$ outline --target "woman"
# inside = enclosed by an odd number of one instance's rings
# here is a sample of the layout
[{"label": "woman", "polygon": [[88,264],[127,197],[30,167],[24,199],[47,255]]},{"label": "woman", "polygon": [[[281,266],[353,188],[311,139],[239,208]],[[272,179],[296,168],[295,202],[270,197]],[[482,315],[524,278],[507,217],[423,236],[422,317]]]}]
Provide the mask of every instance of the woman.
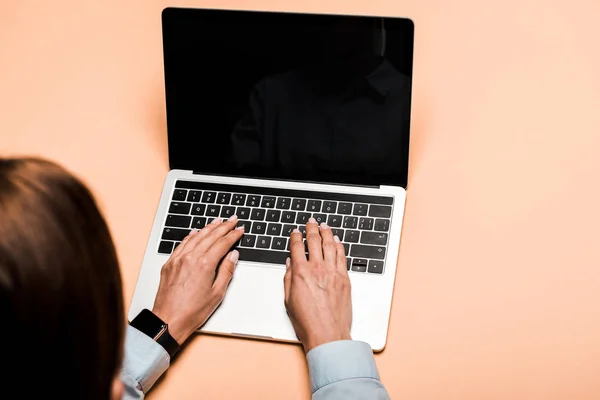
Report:
[{"label": "woman", "polygon": [[[119,265],[109,230],[88,189],[67,171],[52,162],[32,158],[0,159],[0,315],[2,319],[1,340],[4,369],[1,388],[3,396],[12,399],[34,399],[52,397],[93,400],[141,399],[168,367],[171,357],[160,344],[132,326],[126,326]],[[285,302],[291,321],[306,352],[314,399],[390,399],[379,379],[371,349],[367,344],[350,340],[351,300],[344,248],[325,223],[319,227],[311,217],[306,230],[311,259],[306,259],[302,234],[296,229],[291,236],[291,253],[284,280]],[[203,325],[223,299],[237,263],[239,253],[230,250],[243,234],[243,228],[236,228],[237,220],[233,215],[226,223],[217,218],[200,231],[194,231],[178,246],[162,269],[159,287],[152,313],[164,322],[179,345],[183,344],[196,329]],[[127,328],[125,363],[123,348]]]}]

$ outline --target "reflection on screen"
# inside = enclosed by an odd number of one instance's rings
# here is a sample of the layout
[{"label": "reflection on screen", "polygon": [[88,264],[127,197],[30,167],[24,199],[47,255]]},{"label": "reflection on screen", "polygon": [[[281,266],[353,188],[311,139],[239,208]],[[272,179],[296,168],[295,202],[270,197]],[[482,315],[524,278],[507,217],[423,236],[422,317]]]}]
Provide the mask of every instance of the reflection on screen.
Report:
[{"label": "reflection on screen", "polygon": [[383,184],[406,185],[410,118],[413,29],[409,20],[397,19],[219,11],[174,10],[164,16],[165,75],[167,87],[167,113],[171,166],[207,173],[362,184]]}]

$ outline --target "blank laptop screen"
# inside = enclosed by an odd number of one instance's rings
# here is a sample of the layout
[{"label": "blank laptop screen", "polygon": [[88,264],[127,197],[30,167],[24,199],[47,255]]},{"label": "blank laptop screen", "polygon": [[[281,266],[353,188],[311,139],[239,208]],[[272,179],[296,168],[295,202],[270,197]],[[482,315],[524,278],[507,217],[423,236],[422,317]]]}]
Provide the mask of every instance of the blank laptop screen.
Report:
[{"label": "blank laptop screen", "polygon": [[390,185],[406,187],[408,164],[414,27],[409,19],[190,9],[168,8],[163,13],[163,41],[170,168],[192,170],[199,173],[303,181],[366,185]]}]

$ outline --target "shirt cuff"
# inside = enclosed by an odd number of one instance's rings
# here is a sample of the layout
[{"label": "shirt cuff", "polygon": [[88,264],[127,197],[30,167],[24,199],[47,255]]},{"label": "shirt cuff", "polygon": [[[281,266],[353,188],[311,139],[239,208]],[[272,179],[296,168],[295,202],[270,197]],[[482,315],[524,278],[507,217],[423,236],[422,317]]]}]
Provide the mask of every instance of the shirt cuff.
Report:
[{"label": "shirt cuff", "polygon": [[379,376],[371,347],[366,343],[358,341],[348,340],[342,340],[328,343],[318,346],[309,351],[307,355],[311,386],[312,393],[327,385],[343,380],[355,378],[369,378],[379,380]]},{"label": "shirt cuff", "polygon": [[128,325],[127,328],[125,350],[125,356],[123,366],[123,372],[134,378],[138,382],[141,389],[145,394],[149,390],[163,373],[168,369],[170,362],[170,357],[164,348],[149,337],[135,328]]}]

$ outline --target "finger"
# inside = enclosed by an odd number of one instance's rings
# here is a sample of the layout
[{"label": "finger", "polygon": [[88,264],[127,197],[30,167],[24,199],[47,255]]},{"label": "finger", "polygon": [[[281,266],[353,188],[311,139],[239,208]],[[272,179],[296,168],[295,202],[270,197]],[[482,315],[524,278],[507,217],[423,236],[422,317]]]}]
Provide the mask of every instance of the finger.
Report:
[{"label": "finger", "polygon": [[323,260],[322,244],[321,237],[318,226],[315,219],[311,217],[306,225],[306,239],[308,246],[309,259],[313,260]]},{"label": "finger", "polygon": [[306,261],[306,257],[305,248],[303,241],[302,233],[298,229],[294,229],[291,234],[290,239],[290,255],[292,263]]},{"label": "finger", "polygon": [[289,296],[291,284],[291,259],[288,257],[286,260],[286,271],[284,277],[284,297],[285,301],[286,305],[289,300]]},{"label": "finger", "polygon": [[239,252],[236,250],[230,252],[224,257],[219,266],[217,275],[213,284],[213,289],[215,289],[219,295],[220,299],[218,300],[222,300],[222,298],[225,294],[228,286],[233,276],[234,271],[239,259]]},{"label": "finger", "polygon": [[[212,222],[204,227],[196,233],[193,237],[189,239],[184,248],[180,251],[181,255],[188,253],[192,250],[205,238],[219,226],[223,221],[219,218],[215,218]],[[177,248],[181,247],[181,243],[179,247]]]},{"label": "finger", "polygon": [[234,215],[224,222],[217,223],[215,228],[202,239],[195,250],[201,253],[207,252],[214,244],[216,242],[236,227],[238,217]]},{"label": "finger", "polygon": [[335,265],[337,261],[337,247],[333,237],[333,233],[330,227],[326,223],[322,223],[320,227],[320,233],[322,240],[322,248],[323,258],[327,266],[335,270]]},{"label": "finger", "polygon": [[199,231],[196,229],[192,229],[191,231],[181,242],[173,251],[170,258],[173,258],[179,255],[184,249],[188,244],[192,237],[193,237],[198,234]]},{"label": "finger", "polygon": [[226,235],[220,238],[208,249],[207,254],[208,257],[216,261],[220,260],[224,257],[226,253],[230,251],[237,241],[240,240],[244,233],[244,226],[241,226],[229,231]]},{"label": "finger", "polygon": [[336,262],[337,271],[343,274],[346,275],[348,274],[347,268],[347,264],[345,252],[345,249],[343,245],[337,235],[333,237],[336,246],[337,252],[336,251],[337,256],[336,257],[337,261]]}]

